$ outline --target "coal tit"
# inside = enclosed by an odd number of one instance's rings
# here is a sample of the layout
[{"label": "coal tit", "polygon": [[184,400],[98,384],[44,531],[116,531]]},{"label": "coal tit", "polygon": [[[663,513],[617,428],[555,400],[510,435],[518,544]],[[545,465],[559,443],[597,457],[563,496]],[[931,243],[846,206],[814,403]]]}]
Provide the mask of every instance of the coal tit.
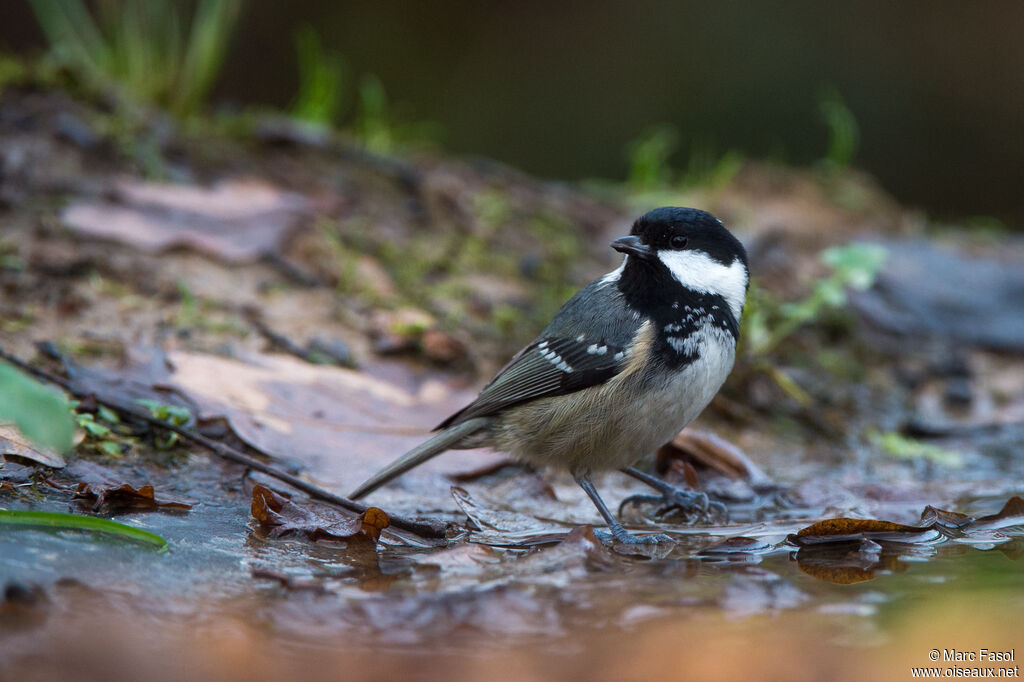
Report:
[{"label": "coal tit", "polygon": [[665,207],[650,211],[634,222],[630,235],[615,240],[610,246],[626,255],[620,267],[584,287],[566,303],[537,339],[523,349],[486,385],[474,401],[439,424],[437,435],[416,447],[358,487],[349,497],[355,500],[450,448],[494,447],[536,467],[568,470],[595,504],[614,538],[623,544],[643,541],[627,532],[604,504],[590,479],[592,472],[617,469],[659,490],[671,502],[691,510],[708,504],[705,496],[675,488],[632,467],[639,458],[666,443],[698,416],[718,391],[732,367],[749,280],[746,252],[741,243],[712,214],[692,208]]}]

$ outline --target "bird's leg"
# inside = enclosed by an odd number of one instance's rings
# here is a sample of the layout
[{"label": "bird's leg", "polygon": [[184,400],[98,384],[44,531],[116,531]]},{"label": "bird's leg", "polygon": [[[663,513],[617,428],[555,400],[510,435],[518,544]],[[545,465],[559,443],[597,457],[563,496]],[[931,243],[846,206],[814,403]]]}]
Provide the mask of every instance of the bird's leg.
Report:
[{"label": "bird's leg", "polygon": [[718,502],[710,502],[706,493],[700,492],[683,490],[672,485],[659,478],[643,472],[633,467],[619,469],[623,473],[642,482],[660,492],[662,497],[647,495],[635,495],[623,500],[620,506],[620,514],[623,507],[630,503],[647,502],[661,502],[660,506],[655,515],[661,515],[671,510],[678,510],[687,516],[695,511],[699,518],[708,519],[712,511],[728,519],[728,514],[724,505]]},{"label": "bird's leg", "polygon": [[612,514],[598,493],[588,475],[574,474],[574,479],[590,498],[605,521],[612,536],[618,542],[624,544],[639,544],[658,543],[667,541],[672,542],[671,538],[662,534],[641,538],[629,533]]}]

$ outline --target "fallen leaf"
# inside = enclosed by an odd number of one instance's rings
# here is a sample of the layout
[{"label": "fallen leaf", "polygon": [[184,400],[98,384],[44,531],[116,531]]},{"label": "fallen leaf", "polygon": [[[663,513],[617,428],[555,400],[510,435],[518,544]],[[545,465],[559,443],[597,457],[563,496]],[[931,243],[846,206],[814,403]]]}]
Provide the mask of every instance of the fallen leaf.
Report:
[{"label": "fallen leaf", "polygon": [[973,517],[961,513],[944,510],[930,505],[926,506],[921,515],[920,527],[929,526],[936,524],[949,529],[960,529],[968,525],[974,521]]},{"label": "fallen leaf", "polygon": [[836,518],[817,522],[787,537],[788,541],[799,546],[815,545],[825,543],[840,543],[857,541],[866,539],[878,542],[922,543],[934,541],[943,535],[933,527],[909,526],[893,522],[870,519]]},{"label": "fallen leaf", "polygon": [[668,471],[674,460],[695,464],[730,478],[748,480],[752,486],[773,485],[772,480],[744,453],[731,443],[709,432],[688,429],[684,429],[669,443],[658,449],[655,462],[655,470],[662,474]]},{"label": "fallen leaf", "polygon": [[253,568],[251,572],[252,577],[258,579],[264,579],[276,581],[280,586],[290,591],[303,591],[312,592],[316,594],[327,594],[329,591],[322,581],[314,579],[300,579],[282,572],[266,568]]},{"label": "fallen leaf", "polygon": [[233,179],[221,182],[209,188],[192,185],[161,184],[125,180],[114,187],[113,199],[87,199],[73,202],[62,213],[62,223],[80,235],[114,240],[147,252],[159,252],[172,247],[188,247],[230,262],[252,261],[265,254],[278,252],[292,229],[312,212],[313,203],[301,195],[284,191],[258,180]]},{"label": "fallen leaf", "polygon": [[421,348],[425,357],[440,364],[450,364],[467,357],[467,348],[463,343],[451,335],[435,329],[431,329],[424,332],[420,342]]},{"label": "fallen leaf", "polygon": [[[174,370],[168,382],[197,405],[197,416],[202,420],[226,418],[235,434],[258,451],[286,460],[298,460],[316,472],[319,483],[344,491],[353,488],[396,457],[429,437],[430,431],[441,419],[468,403],[475,394],[471,391],[454,389],[444,380],[415,373],[409,366],[398,362],[379,363],[360,370],[312,365],[286,355],[247,354],[231,359],[195,353],[175,352],[168,359]],[[418,494],[434,502],[447,497],[448,482],[437,474],[464,470],[506,460],[505,456],[485,450],[453,450],[403,476],[403,500]],[[422,490],[409,486],[410,481],[426,481],[431,487]],[[376,499],[386,499],[387,489],[375,493]]]},{"label": "fallen leaf", "polygon": [[[450,491],[453,498],[478,531],[494,531],[511,539],[518,539],[539,534],[546,535],[555,530],[551,525],[525,513],[483,505],[463,488],[453,486]],[[559,535],[559,541],[565,534],[564,532]]]},{"label": "fallen leaf", "polygon": [[128,484],[102,488],[97,493],[89,483],[80,482],[74,495],[75,499],[89,505],[91,511],[96,513],[113,514],[149,511],[184,512],[193,508],[190,503],[162,498],[157,500],[153,485],[146,485],[136,488]]},{"label": "fallen leaf", "polygon": [[52,468],[62,468],[66,466],[64,458],[56,451],[33,444],[24,437],[17,428],[9,424],[0,424],[0,455],[13,455]]},{"label": "fallen leaf", "polygon": [[702,549],[697,555],[705,557],[726,557],[734,555],[753,555],[772,550],[774,545],[762,538],[758,538],[742,536],[735,536],[717,542]]},{"label": "fallen leaf", "polygon": [[1024,525],[1024,499],[1020,496],[1014,496],[1007,501],[997,514],[980,517],[968,526],[970,531],[985,529],[989,530],[1019,525]]},{"label": "fallen leaf", "polygon": [[820,580],[836,584],[854,584],[874,579],[879,571],[901,572],[906,570],[906,564],[899,561],[899,553],[885,553],[882,546],[872,540],[862,539],[857,541],[801,547],[795,557],[799,568],[805,573]]},{"label": "fallen leaf", "polygon": [[379,538],[382,530],[390,524],[386,513],[375,507],[368,508],[363,514],[356,516],[346,514],[330,506],[310,502],[300,505],[262,485],[258,484],[253,487],[251,513],[269,537],[282,537],[295,534],[303,535],[311,541],[323,540],[348,542],[362,538],[375,543]]}]

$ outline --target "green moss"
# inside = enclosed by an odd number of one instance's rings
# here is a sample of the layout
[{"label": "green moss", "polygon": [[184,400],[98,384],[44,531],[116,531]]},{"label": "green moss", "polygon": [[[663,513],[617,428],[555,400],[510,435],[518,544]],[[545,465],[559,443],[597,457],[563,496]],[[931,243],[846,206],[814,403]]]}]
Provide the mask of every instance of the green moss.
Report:
[{"label": "green moss", "polygon": [[924,460],[952,468],[960,468],[964,465],[963,458],[959,453],[913,439],[894,432],[881,432],[876,429],[869,429],[865,435],[869,443],[880,449],[885,454],[896,459],[915,460]]}]

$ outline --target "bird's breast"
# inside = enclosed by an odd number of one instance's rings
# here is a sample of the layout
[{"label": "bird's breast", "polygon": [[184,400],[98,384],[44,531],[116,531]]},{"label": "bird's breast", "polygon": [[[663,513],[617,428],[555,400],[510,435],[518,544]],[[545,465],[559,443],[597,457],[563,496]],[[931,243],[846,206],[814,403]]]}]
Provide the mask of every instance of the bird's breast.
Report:
[{"label": "bird's breast", "polygon": [[682,368],[670,368],[649,355],[658,341],[654,326],[648,322],[637,336],[627,367],[606,383],[569,394],[536,400],[509,410],[496,423],[493,433],[496,446],[535,466],[561,468],[576,472],[597,471],[625,467],[672,439],[680,430],[695,419],[715,395],[732,367],[735,347],[732,337],[709,326],[694,330],[689,341],[696,356]]}]

